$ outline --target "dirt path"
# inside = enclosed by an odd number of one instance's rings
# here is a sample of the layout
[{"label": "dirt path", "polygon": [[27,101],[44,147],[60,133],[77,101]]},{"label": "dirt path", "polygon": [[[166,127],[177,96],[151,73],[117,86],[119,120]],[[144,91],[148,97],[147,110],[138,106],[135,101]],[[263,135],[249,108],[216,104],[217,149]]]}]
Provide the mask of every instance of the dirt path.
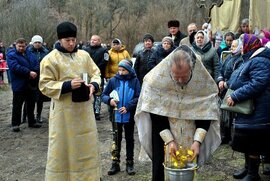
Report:
[{"label": "dirt path", "polygon": [[[29,129],[26,124],[21,125],[22,130],[18,133],[11,132],[10,122],[12,103],[12,93],[8,85],[0,88],[0,181],[40,181],[44,180],[44,174],[46,162],[48,139],[48,119],[49,103],[45,103],[42,115],[44,121],[42,129]],[[108,119],[107,107],[103,104],[101,121],[97,121],[98,130],[99,132],[101,161],[104,181],[147,181],[151,180],[151,162],[140,162],[137,160],[140,147],[137,132],[135,132],[135,168],[137,172],[135,176],[128,176],[125,171],[125,164],[124,153],[121,159],[121,172],[113,176],[108,176],[107,171],[111,164],[110,160],[111,134],[111,125]],[[207,162],[197,173],[197,180],[208,181],[230,181],[234,180],[231,175],[238,168],[243,164],[242,154],[236,153],[232,156],[232,151],[228,145],[222,145],[215,153],[212,159]],[[270,180],[269,177],[262,176],[262,180]],[[125,150],[125,142],[124,140],[122,150]]]}]

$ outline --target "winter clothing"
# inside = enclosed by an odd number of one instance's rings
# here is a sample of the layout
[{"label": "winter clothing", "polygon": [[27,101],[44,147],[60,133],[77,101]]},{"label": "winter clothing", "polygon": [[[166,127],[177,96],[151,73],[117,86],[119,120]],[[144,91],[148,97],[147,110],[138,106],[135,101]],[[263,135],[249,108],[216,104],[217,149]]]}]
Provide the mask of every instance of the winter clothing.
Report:
[{"label": "winter clothing", "polygon": [[[14,48],[8,52],[7,56],[8,60],[8,65],[10,69],[11,82],[12,86],[13,94],[12,122],[12,126],[15,127],[12,131],[20,131],[16,127],[20,126],[21,122],[21,112],[23,103],[24,101],[27,103],[28,127],[36,127],[36,122],[34,118],[34,108],[36,93],[38,82],[39,68],[39,64],[37,58],[30,51],[26,49],[24,53],[19,52]],[[34,80],[30,76],[30,71],[36,72],[37,76]]]},{"label": "winter clothing", "polygon": [[203,33],[204,35],[204,46],[200,47],[197,45],[196,41],[193,42],[192,47],[195,53],[201,57],[201,60],[203,64],[209,73],[216,82],[218,81],[218,79],[220,68],[219,58],[215,48],[212,45],[208,37],[204,31],[201,30],[196,33]]},{"label": "winter clothing", "polygon": [[[174,44],[176,47],[179,46],[180,41],[184,38],[186,37],[186,35],[179,31],[178,31],[174,38],[173,39]],[[170,33],[168,36],[173,37]]]},{"label": "winter clothing", "polygon": [[162,39],[162,43],[166,42],[170,43],[171,46],[175,45],[174,44],[173,39],[171,37],[167,36]]},{"label": "winter clothing", "polygon": [[64,22],[60,23],[57,27],[57,33],[58,39],[66,38],[71,37],[76,37],[77,35],[77,28],[73,23],[69,22]]},{"label": "winter clothing", "polygon": [[[254,105],[254,112],[250,115],[246,115],[238,114],[235,120],[235,134],[232,145],[233,149],[241,152],[250,153],[269,153],[270,149],[268,147],[264,147],[267,141],[266,138],[269,138],[270,134],[270,115],[267,113],[270,108],[270,86],[269,82],[270,78],[270,50],[266,49],[254,57],[248,59],[243,55],[244,62],[242,66],[236,71],[232,73],[231,79],[231,83],[230,88],[235,90],[230,96],[236,104],[241,101],[249,99],[253,99]],[[254,55],[257,53],[255,51]]]},{"label": "winter clothing", "polygon": [[98,46],[89,46],[84,49],[86,51],[90,54],[91,57],[94,61],[96,65],[97,65],[101,72],[101,77],[104,78],[105,76],[105,72],[106,66],[109,60],[109,55],[107,49],[103,47],[100,45]]},{"label": "winter clothing", "polygon": [[154,39],[152,35],[150,34],[145,34],[143,37],[143,42],[147,40],[151,40],[152,42],[153,43],[154,43]]},{"label": "winter clothing", "polygon": [[140,51],[139,51],[135,61],[134,67],[137,77],[139,80],[142,86],[144,76],[148,73],[148,63],[152,54],[153,54],[154,50],[155,49],[144,49]]},{"label": "winter clothing", "polygon": [[[119,101],[117,105],[118,110],[115,110],[112,116],[115,116],[112,123],[117,132],[114,138],[114,141],[116,145],[116,149],[112,153],[112,159],[113,161],[112,166],[108,173],[110,175],[117,173],[120,170],[119,165],[120,160],[121,146],[123,127],[125,131],[126,147],[126,157],[127,163],[131,160],[133,164],[134,150],[134,116],[137,103],[140,92],[140,84],[138,80],[134,71],[130,71],[127,75],[121,75],[118,73],[114,77],[110,79],[101,97],[103,102],[109,105],[111,100],[110,94],[112,91],[116,91],[119,97]],[[119,66],[132,66],[125,60],[121,61]],[[126,107],[126,113],[122,114],[118,111],[121,107]],[[132,175],[133,170],[130,168],[129,170]]]},{"label": "winter clothing", "polygon": [[166,57],[177,47],[173,46],[170,49],[166,50],[162,47],[162,44],[161,44],[159,45],[158,45],[156,49],[151,56],[148,62],[148,71],[149,71],[155,67],[157,65]]},{"label": "winter clothing", "polygon": [[134,112],[136,108],[137,103],[140,92],[140,84],[134,72],[131,72],[127,75],[119,75],[117,72],[116,76],[110,79],[104,91],[101,96],[104,103],[109,104],[111,99],[108,95],[114,90],[116,90],[118,94],[120,100],[117,105],[117,108],[126,107],[128,113],[124,114],[120,114],[118,111],[116,114],[116,122],[122,123],[126,123],[129,122],[130,118],[132,118],[132,112]]},{"label": "winter clothing", "polygon": [[223,81],[227,82],[230,79],[232,72],[242,65],[243,61],[242,57],[241,59],[241,55],[240,53],[235,55],[231,54],[227,56],[223,64],[222,64],[219,76],[217,80],[218,82]]},{"label": "winter clothing", "polygon": [[32,85],[36,84],[37,86],[38,79],[30,79],[30,71],[33,71],[39,74],[39,63],[37,59],[33,53],[28,50],[26,50],[24,54],[18,53],[15,47],[14,49],[9,51],[7,55],[7,60],[8,66],[10,70],[10,75],[11,79],[12,89],[15,92],[24,91],[28,90],[29,86]]},{"label": "winter clothing", "polygon": [[180,26],[180,22],[177,20],[170,20],[168,23],[168,28],[173,27],[179,27]]},{"label": "winter clothing", "polygon": [[126,50],[124,45],[122,45],[120,50],[118,51],[117,51],[112,48],[109,51],[109,56],[110,58],[108,63],[107,64],[105,71],[105,78],[111,78],[115,76],[118,70],[118,64],[121,60],[125,59],[129,59],[131,58],[127,50]]},{"label": "winter clothing", "polygon": [[[43,102],[51,100],[48,97],[43,95],[38,88],[36,95],[37,95],[36,98],[37,105],[36,110],[37,110],[36,117],[37,122],[41,123],[42,121],[41,115],[43,107]],[[32,45],[31,44],[28,48],[28,50],[34,54],[38,60],[39,64],[45,56],[49,53],[49,49],[48,51],[43,45],[41,48],[37,49]],[[36,36],[40,36],[39,35],[35,35],[32,39]],[[39,40],[34,40],[37,41],[41,41]],[[37,38],[41,38],[43,37],[39,37]]]},{"label": "winter clothing", "polygon": [[101,96],[100,98],[101,93],[103,90],[104,83],[105,73],[106,66],[109,60],[109,55],[107,49],[108,48],[105,48],[100,45],[92,46],[91,45],[83,49],[88,52],[90,56],[94,61],[100,70],[101,74],[101,84],[99,93],[95,94],[94,97],[94,102],[93,107],[94,105],[94,111],[96,119],[96,120],[100,120],[101,104]]},{"label": "winter clothing", "polygon": [[245,33],[243,37],[243,53],[245,54],[252,50],[255,50],[261,47],[262,47],[261,41],[255,36],[251,34],[247,34]]},{"label": "winter clothing", "polygon": [[112,43],[117,44],[122,44],[121,40],[117,38],[116,38],[114,39],[113,39]]},{"label": "winter clothing", "polygon": [[43,43],[43,38],[39,35],[34,35],[31,40],[32,43],[34,43],[38,42]]},{"label": "winter clothing", "polygon": [[132,61],[131,61],[127,59],[124,59],[120,61],[118,65],[118,67],[122,67],[129,71],[130,73],[133,72],[134,74],[134,70],[133,67],[132,69],[133,65]]}]

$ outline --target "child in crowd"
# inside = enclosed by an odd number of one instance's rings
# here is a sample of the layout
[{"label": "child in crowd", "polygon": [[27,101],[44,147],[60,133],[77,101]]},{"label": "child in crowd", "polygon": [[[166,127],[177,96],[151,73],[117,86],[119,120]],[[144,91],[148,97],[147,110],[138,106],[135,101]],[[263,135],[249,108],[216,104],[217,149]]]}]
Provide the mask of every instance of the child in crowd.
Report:
[{"label": "child in crowd", "polygon": [[[113,175],[120,171],[120,157],[123,127],[125,131],[126,147],[126,170],[129,175],[134,175],[135,173],[133,165],[134,165],[133,156],[134,158],[134,116],[138,99],[140,92],[140,83],[136,76],[134,69],[132,67],[132,63],[129,59],[124,59],[119,62],[118,67],[118,73],[114,77],[110,79],[101,97],[103,102],[118,110],[113,112],[113,119],[111,120],[113,125],[114,139],[115,144],[113,144],[112,149],[112,165],[109,171],[108,170],[108,175]],[[112,91],[117,92],[119,100],[116,100],[116,98],[111,96]]]},{"label": "child in crowd", "polygon": [[4,83],[4,72],[6,71],[7,65],[6,61],[3,59],[4,57],[2,53],[0,53],[0,85],[3,85]]}]

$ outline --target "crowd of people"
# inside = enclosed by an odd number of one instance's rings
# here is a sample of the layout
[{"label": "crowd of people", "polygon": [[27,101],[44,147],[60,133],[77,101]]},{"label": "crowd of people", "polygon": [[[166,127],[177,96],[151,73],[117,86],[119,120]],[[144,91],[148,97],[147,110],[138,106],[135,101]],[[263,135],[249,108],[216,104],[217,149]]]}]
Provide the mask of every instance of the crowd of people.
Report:
[{"label": "crowd of people", "polygon": [[[117,174],[120,170],[120,157],[122,137],[124,131],[126,143],[126,172],[130,175],[135,175],[134,158],[134,126],[137,126],[140,142],[143,148],[152,161],[152,181],[165,181],[164,165],[164,145],[168,147],[172,156],[176,155],[177,149],[181,146],[192,149],[197,165],[201,166],[221,144],[230,144],[233,150],[243,153],[245,158],[245,166],[233,174],[233,178],[245,181],[260,181],[259,167],[262,157],[269,159],[270,150],[267,146],[270,133],[270,118],[268,112],[270,108],[270,43],[270,32],[265,28],[261,30],[259,34],[254,34],[249,28],[248,19],[243,19],[237,33],[229,32],[225,33],[221,41],[215,41],[215,37],[207,23],[200,28],[194,23],[190,23],[187,27],[187,36],[180,31],[180,23],[177,19],[168,21],[168,28],[169,34],[162,39],[161,44],[154,48],[154,37],[147,32],[142,38],[144,48],[138,52],[133,66],[130,55],[121,39],[117,38],[113,39],[109,48],[102,46],[102,38],[98,35],[92,35],[87,46],[81,41],[77,43],[77,28],[72,22],[62,22],[57,26],[56,31],[58,38],[53,50],[48,50],[43,44],[43,38],[39,35],[34,35],[29,45],[24,38],[18,38],[12,48],[6,51],[1,40],[0,43],[1,83],[4,71],[8,70],[9,77],[13,93],[11,126],[14,132],[20,132],[20,124],[27,121],[30,128],[40,128],[42,124],[42,109],[44,101],[51,101],[49,121],[49,144],[45,180],[72,180],[78,178],[82,180],[100,180],[101,176],[99,160],[97,123],[101,118],[101,102],[107,104],[113,129],[112,162],[108,175]],[[252,98],[254,110],[250,115],[220,110],[220,104],[223,99],[231,106]],[[224,97],[228,89],[235,90],[228,97]],[[265,174],[270,174],[266,169]],[[2,64],[7,61],[7,65]],[[162,137],[164,133],[166,138]]]}]

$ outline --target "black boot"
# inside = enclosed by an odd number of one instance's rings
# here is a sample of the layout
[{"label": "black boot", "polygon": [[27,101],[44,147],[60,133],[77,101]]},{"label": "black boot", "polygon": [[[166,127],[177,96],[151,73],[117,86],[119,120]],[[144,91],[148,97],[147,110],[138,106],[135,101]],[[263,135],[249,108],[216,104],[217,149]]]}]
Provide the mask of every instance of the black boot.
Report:
[{"label": "black boot", "polygon": [[248,171],[247,175],[240,181],[260,181],[261,179],[259,175],[259,171],[260,159],[249,158],[248,165]]},{"label": "black boot", "polygon": [[95,113],[95,118],[97,121],[101,120],[100,115],[101,114]]},{"label": "black boot", "polygon": [[134,167],[134,163],[133,160],[127,160],[126,163],[126,171],[128,174],[129,175],[135,175],[136,171],[135,173]]},{"label": "black boot", "polygon": [[114,161],[113,160],[112,165],[109,171],[108,170],[108,175],[113,175],[119,172],[120,170],[120,166],[118,161]]},{"label": "black boot", "polygon": [[37,114],[36,117],[36,122],[38,123],[42,123],[43,121],[40,114]]},{"label": "black boot", "polygon": [[249,155],[245,154],[245,164],[244,168],[241,169],[237,171],[233,174],[233,177],[236,179],[241,179],[245,177],[247,175],[248,171],[248,163],[249,159],[248,161],[248,156]]}]

